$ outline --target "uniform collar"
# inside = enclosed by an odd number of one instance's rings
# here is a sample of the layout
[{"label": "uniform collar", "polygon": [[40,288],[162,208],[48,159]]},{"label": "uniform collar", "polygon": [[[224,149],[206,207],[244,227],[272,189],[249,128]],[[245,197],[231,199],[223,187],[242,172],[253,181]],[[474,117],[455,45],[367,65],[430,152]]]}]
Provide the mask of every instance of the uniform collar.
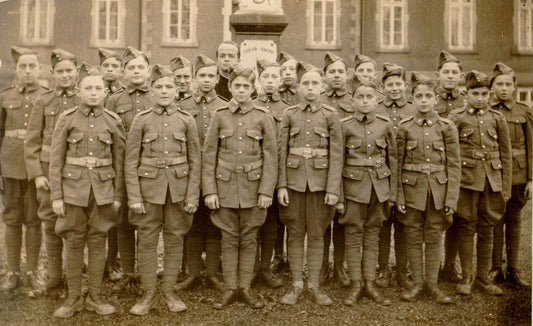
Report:
[{"label": "uniform collar", "polygon": [[68,96],[66,97],[71,97],[74,95],[75,95],[74,87],[69,88],[65,89],[63,88],[57,87],[55,92],[58,97],[64,95]]},{"label": "uniform collar", "polygon": [[491,107],[495,107],[498,108],[502,107],[508,110],[511,110],[514,105],[514,99],[510,99],[506,101],[502,101],[498,99],[493,100],[491,104]]},{"label": "uniform collar", "polygon": [[271,94],[261,94],[257,96],[257,99],[262,102],[266,102],[270,101],[273,102],[277,102],[281,100],[281,96],[280,96],[279,92],[275,92]]},{"label": "uniform collar", "polygon": [[228,104],[228,106],[231,112],[234,113],[240,108],[242,114],[246,113],[250,111],[254,108],[254,105],[252,100],[250,100],[243,104],[240,104],[235,101],[236,100],[232,98]]},{"label": "uniform collar", "polygon": [[353,115],[358,121],[363,122],[366,117],[367,124],[375,120],[376,115],[374,111],[367,113],[369,114],[364,114],[358,110],[356,110]]},{"label": "uniform collar", "polygon": [[172,103],[165,107],[163,107],[157,104],[152,107],[152,111],[160,115],[164,113],[166,110],[166,113],[170,115],[174,113],[178,110],[178,107],[173,103]]},{"label": "uniform collar", "polygon": [[279,91],[281,92],[285,92],[288,91],[292,93],[292,94],[296,94],[297,90],[297,86],[295,85],[290,86],[286,85],[282,85],[279,87]]},{"label": "uniform collar", "polygon": [[487,113],[488,109],[488,107],[480,109],[478,109],[474,108],[469,105],[467,107],[467,112],[472,115],[476,114],[481,115],[483,115]]},{"label": "uniform collar", "polygon": [[174,98],[179,101],[189,97],[191,96],[191,92],[189,91],[182,93],[178,92],[178,95]]},{"label": "uniform collar", "polygon": [[422,126],[425,121],[429,127],[430,125],[430,127],[438,121],[439,117],[436,111],[433,111],[424,116],[417,111],[414,116],[414,121],[420,126]]},{"label": "uniform collar", "polygon": [[461,94],[461,93],[460,89],[456,88],[451,91],[445,89],[441,86],[438,86],[436,89],[436,93],[443,99],[448,99],[446,98],[450,97],[453,99],[454,99],[458,98]]},{"label": "uniform collar", "polygon": [[121,82],[117,79],[118,80],[113,81],[110,83],[106,84],[107,88],[113,93],[117,92],[119,90],[123,87]]},{"label": "uniform collar", "polygon": [[32,92],[38,89],[40,85],[38,82],[37,82],[30,85],[25,85],[21,83],[17,83],[16,88],[17,92],[22,93],[25,91],[28,92]]},{"label": "uniform collar", "polygon": [[145,93],[149,91],[149,87],[148,85],[144,85],[139,87],[136,87],[128,85],[126,88],[128,93],[130,94],[134,92],[139,91]]},{"label": "uniform collar", "polygon": [[93,112],[95,116],[98,116],[102,114],[103,112],[103,105],[101,105],[97,107],[89,107],[83,104],[82,104],[78,107],[80,111],[81,112],[86,116],[90,115],[88,114],[92,112]]},{"label": "uniform collar", "polygon": [[194,100],[196,103],[200,103],[202,99],[203,96],[208,104],[209,103],[213,101],[213,100],[217,98],[217,94],[216,94],[215,90],[213,90],[206,94],[204,94],[200,91],[196,91],[194,95]]},{"label": "uniform collar", "polygon": [[343,87],[343,88],[335,90],[330,88],[328,88],[325,90],[325,94],[329,97],[335,96],[337,97],[341,97],[347,94],[349,92],[346,90],[347,89]]},{"label": "uniform collar", "polygon": [[309,107],[310,107],[311,111],[314,112],[315,112],[320,109],[320,102],[316,101],[312,102],[308,102],[307,100],[303,99],[298,105],[302,111],[303,111]]},{"label": "uniform collar", "polygon": [[390,98],[386,98],[383,100],[383,104],[388,107],[390,107],[394,104],[398,107],[402,107],[407,104],[407,100],[405,96],[395,101],[388,99]]}]

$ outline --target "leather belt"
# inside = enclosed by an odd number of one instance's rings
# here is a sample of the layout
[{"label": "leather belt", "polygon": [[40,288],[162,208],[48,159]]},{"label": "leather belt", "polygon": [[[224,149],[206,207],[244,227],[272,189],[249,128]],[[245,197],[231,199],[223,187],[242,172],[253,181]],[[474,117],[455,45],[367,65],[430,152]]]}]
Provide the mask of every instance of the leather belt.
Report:
[{"label": "leather belt", "polygon": [[298,147],[296,148],[290,148],[289,150],[289,154],[295,155],[303,157],[307,159],[318,157],[327,157],[328,153],[328,149],[321,149],[302,147]]},{"label": "leather belt", "polygon": [[168,158],[148,158],[142,157],[141,159],[141,163],[147,165],[160,168],[164,168],[169,166],[181,164],[187,162],[187,156],[178,156],[180,157]]},{"label": "leather belt", "polygon": [[379,167],[381,166],[385,163],[385,159],[381,158],[373,159],[364,159],[350,158],[346,158],[346,165],[355,166]]},{"label": "leather belt", "polygon": [[410,171],[421,172],[425,174],[430,174],[434,172],[444,171],[446,167],[444,165],[430,164],[404,164],[402,168],[402,169],[406,171]]},{"label": "leather belt", "polygon": [[25,129],[16,129],[12,130],[5,130],[4,135],[6,137],[11,137],[20,139],[24,140],[25,139],[26,131]]},{"label": "leather belt", "polygon": [[475,150],[470,150],[466,151],[463,153],[461,153],[463,156],[468,157],[475,159],[482,160],[486,160],[500,157],[500,153],[499,151],[489,152],[483,152],[473,149]]},{"label": "leather belt", "polygon": [[512,152],[512,157],[520,156],[528,154],[527,153],[525,148],[521,149],[514,149],[513,147]]},{"label": "leather belt", "polygon": [[108,166],[112,165],[112,159],[103,159],[91,157],[66,157],[66,159],[65,163],[68,164],[74,165],[91,168],[95,167],[99,167]]},{"label": "leather belt", "polygon": [[249,172],[253,170],[262,166],[264,161],[260,160],[247,164],[239,165],[237,165],[221,160],[218,160],[218,165],[235,172]]}]

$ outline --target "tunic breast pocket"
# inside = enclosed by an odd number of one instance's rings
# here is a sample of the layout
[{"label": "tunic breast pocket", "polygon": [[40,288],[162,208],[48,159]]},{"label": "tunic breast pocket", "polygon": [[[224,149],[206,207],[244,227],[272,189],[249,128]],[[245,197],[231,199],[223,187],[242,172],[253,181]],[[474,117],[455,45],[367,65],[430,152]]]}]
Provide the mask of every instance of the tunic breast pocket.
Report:
[{"label": "tunic breast pocket", "polygon": [[6,112],[6,116],[5,127],[6,127],[15,129],[19,127],[14,125],[19,121],[21,121],[23,113],[21,109],[22,103],[22,98],[8,98],[3,101],[3,107]]},{"label": "tunic breast pocket", "polygon": [[255,155],[259,154],[261,149],[263,137],[262,131],[253,129],[248,129],[247,131],[246,129],[246,134],[251,143],[252,154]]},{"label": "tunic breast pocket", "polygon": [[221,129],[219,133],[219,139],[220,143],[221,151],[225,153],[230,153],[234,145],[231,143],[234,141],[233,137],[234,133],[234,129]]},{"label": "tunic breast pocket", "polygon": [[154,141],[158,138],[158,134],[156,133],[149,133],[145,134],[142,140],[142,142],[143,152],[147,154],[148,156],[152,156],[152,147],[154,143]]},{"label": "tunic breast pocket", "polygon": [[174,142],[173,143],[175,147],[176,145],[176,151],[181,154],[186,154],[187,152],[187,140],[185,134],[180,132],[174,132],[173,135]]},{"label": "tunic breast pocket", "polygon": [[414,151],[418,145],[418,141],[416,140],[408,140],[406,147],[406,155],[412,162],[415,158]]},{"label": "tunic breast pocket", "polygon": [[319,127],[314,127],[313,129],[315,134],[318,136],[319,136],[319,148],[327,148],[329,144],[329,133],[327,129]]},{"label": "tunic breast pocket", "polygon": [[300,131],[300,128],[298,127],[293,127],[295,128],[291,128],[289,134],[289,144],[291,147],[295,146],[296,140],[296,138]]},{"label": "tunic breast pocket", "polygon": [[113,142],[112,138],[110,134],[106,132],[107,133],[102,133],[98,134],[99,143],[101,144],[102,152],[104,156],[110,156],[111,154],[111,147],[113,143]]},{"label": "tunic breast pocket", "polygon": [[136,113],[132,112],[133,108],[132,104],[123,104],[125,105],[121,105],[117,106],[116,113],[119,115],[126,130],[127,132],[129,129],[132,121],[135,114]]},{"label": "tunic breast pocket", "polygon": [[472,142],[468,139],[473,135],[475,129],[471,128],[465,128],[459,131],[459,141],[462,143],[466,143],[470,144]]},{"label": "tunic breast pocket", "polygon": [[357,149],[361,147],[362,143],[362,139],[357,138],[353,137],[349,137],[346,141],[345,148],[345,155],[348,157],[355,157],[355,156],[358,151]]},{"label": "tunic breast pocket", "polygon": [[58,108],[50,107],[46,107],[44,111],[45,123],[43,131],[44,136],[45,135],[52,135],[54,130],[55,123],[59,113],[59,109]]},{"label": "tunic breast pocket", "polygon": [[377,139],[375,140],[377,149],[381,151],[381,153],[382,157],[386,157],[386,155],[387,143],[385,139]]},{"label": "tunic breast pocket", "polygon": [[67,152],[67,156],[78,157],[82,152],[80,147],[82,139],[85,137],[84,133],[78,132],[74,133],[72,133],[68,136],[67,141],[68,145]]},{"label": "tunic breast pocket", "polygon": [[446,161],[446,156],[444,144],[442,141],[434,141],[433,143],[433,147],[436,152],[440,155],[440,160],[442,163]]},{"label": "tunic breast pocket", "polygon": [[521,143],[525,141],[524,130],[525,126],[524,125],[526,122],[526,118],[522,116],[517,116],[519,117],[512,117],[507,120],[508,124],[510,137],[512,142],[519,142]]}]

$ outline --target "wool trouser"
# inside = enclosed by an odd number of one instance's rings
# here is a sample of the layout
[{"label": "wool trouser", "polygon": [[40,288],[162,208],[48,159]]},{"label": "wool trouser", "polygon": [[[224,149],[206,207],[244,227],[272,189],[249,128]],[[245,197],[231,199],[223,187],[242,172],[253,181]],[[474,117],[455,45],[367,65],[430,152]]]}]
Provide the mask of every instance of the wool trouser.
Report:
[{"label": "wool trouser", "polygon": [[444,269],[449,270],[453,270],[455,267],[456,258],[457,258],[459,250],[459,233],[458,226],[459,224],[454,221],[457,219],[456,214],[454,214],[453,217],[454,222],[452,224],[445,233],[445,252],[444,265]]},{"label": "wool trouser", "polygon": [[289,204],[287,207],[280,207],[280,217],[282,222],[286,225],[288,232],[288,260],[290,265],[293,282],[298,282],[303,281],[304,240],[307,233],[307,263],[309,275],[309,281],[318,287],[319,275],[323,259],[324,241],[324,233],[334,215],[335,207],[324,204],[324,200],[326,193],[325,191],[312,192],[308,190],[305,192],[299,192],[288,188]]},{"label": "wool trouser", "polygon": [[7,254],[8,270],[12,272],[20,272],[20,258],[22,243],[22,225],[26,226],[25,243],[27,263],[26,271],[35,271],[37,268],[42,236],[41,221],[38,217],[38,204],[36,196],[36,189],[33,181],[22,180],[9,178],[4,178],[4,191],[2,194],[2,200],[4,208],[2,216],[5,227],[5,242]]},{"label": "wool trouser", "polygon": [[206,272],[207,276],[216,276],[220,265],[221,247],[221,231],[212,223],[210,216],[210,211],[205,205],[204,201],[201,199],[198,209],[194,215],[192,225],[186,237],[186,242],[187,262],[189,271],[189,275],[195,277],[200,276],[203,268],[202,253],[205,249],[206,255]]},{"label": "wool trouser", "polygon": [[492,257],[492,268],[497,268],[501,269],[503,260],[502,259],[503,254],[504,238],[505,235],[505,246],[507,258],[507,268],[513,270],[517,270],[520,250],[521,222],[521,212],[527,201],[524,193],[526,184],[520,185],[512,185],[512,195],[506,205],[506,209],[502,219],[496,224],[494,231],[494,237]]},{"label": "wool trouser", "polygon": [[389,211],[388,202],[379,202],[376,193],[373,189],[370,198],[370,203],[361,203],[350,200],[346,200],[345,205],[345,214],[338,220],[345,226],[345,238],[346,256],[350,280],[355,281],[374,281],[378,254],[379,242],[379,234],[383,221],[389,216]]},{"label": "wool trouser", "polygon": [[332,238],[333,240],[333,248],[334,260],[335,264],[343,264],[345,259],[345,230],[343,225],[339,223],[339,219],[341,215],[337,212],[335,212],[332,225],[328,225],[324,235],[324,246],[323,263],[323,267],[327,267],[329,264],[329,247]]},{"label": "wool trouser", "polygon": [[173,203],[171,198],[170,191],[167,189],[165,204],[144,203],[145,207],[145,214],[136,214],[131,212],[130,222],[137,227],[138,237],[138,268],[145,291],[151,289],[155,289],[157,284],[157,249],[160,231],[163,230],[164,252],[164,267],[162,285],[164,291],[172,290],[177,278],[182,261],[184,236],[186,235],[192,225],[193,215],[185,212],[184,208],[185,202]]},{"label": "wool trouser", "polygon": [[[422,211],[407,206],[407,214],[400,220],[404,225],[406,235],[409,264],[411,269],[415,285],[422,285],[425,281],[429,284],[437,284],[438,274],[441,259],[442,243],[442,233],[452,224],[452,216],[444,214],[444,209],[436,210],[433,197],[429,188],[426,203],[426,209]],[[424,264],[425,266],[425,279],[424,276]],[[425,242],[425,252],[423,247]]]},{"label": "wool trouser", "polygon": [[247,289],[249,288],[252,280],[257,246],[257,241],[258,231],[265,221],[267,212],[267,209],[261,209],[257,207],[247,208],[230,208],[222,207],[211,212],[211,218],[213,223],[221,230],[222,236],[221,244],[222,248],[222,265],[224,281],[228,289],[237,289],[237,287]]},{"label": "wool trouser", "polygon": [[285,226],[281,221],[278,213],[277,226],[277,232],[275,245],[274,252],[274,256],[281,261],[283,260],[284,254],[284,242],[286,238],[285,231]]},{"label": "wool trouser", "polygon": [[129,217],[131,213],[126,205],[122,205],[118,212],[119,222],[116,227],[117,231],[117,245],[120,256],[121,263],[124,273],[129,274],[134,274],[136,240],[135,239],[135,226],[128,222]]},{"label": "wool trouser", "polygon": [[403,225],[398,220],[400,213],[393,207],[391,210],[389,218],[384,221],[379,236],[379,246],[378,261],[380,270],[384,271],[388,269],[389,263],[391,244],[391,231],[393,225],[394,227],[394,243],[395,253],[396,269],[401,272],[407,272],[407,250],[406,239]]},{"label": "wool trouser", "polygon": [[463,271],[463,277],[473,277],[473,242],[475,233],[477,232],[477,276],[482,277],[486,277],[491,267],[494,227],[502,217],[505,209],[505,202],[502,192],[493,192],[490,187],[487,181],[483,192],[461,188],[459,193],[457,217],[456,221],[459,232],[459,254]]},{"label": "wool trouser", "polygon": [[107,242],[107,259],[106,264],[113,266],[115,266],[118,252],[117,235],[117,230],[115,226],[108,231]]},{"label": "wool trouser", "polygon": [[260,254],[258,258],[260,257],[260,267],[259,267],[261,271],[270,271],[270,265],[274,251],[275,244],[276,244],[278,228],[279,212],[277,197],[277,193],[274,193],[272,205],[267,209],[267,213],[265,221],[263,225],[259,231],[259,240],[260,246],[258,246],[260,250]]},{"label": "wool trouser", "polygon": [[106,256],[105,244],[108,230],[116,224],[117,218],[112,204],[101,205],[97,205],[93,192],[91,189],[88,206],[84,207],[69,204],[65,203],[65,217],[59,217],[56,223],[56,233],[60,235],[65,239],[67,265],[67,279],[69,296],[77,297],[81,295],[83,259],[83,253],[86,243],[89,250],[88,272],[89,274],[89,290],[91,294],[99,295],[105,266]]}]

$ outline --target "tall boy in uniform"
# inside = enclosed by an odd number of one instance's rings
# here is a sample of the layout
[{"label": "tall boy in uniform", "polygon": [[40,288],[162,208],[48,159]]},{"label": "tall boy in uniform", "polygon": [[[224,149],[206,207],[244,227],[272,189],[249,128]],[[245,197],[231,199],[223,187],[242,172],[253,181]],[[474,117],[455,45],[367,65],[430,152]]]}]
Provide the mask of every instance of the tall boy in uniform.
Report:
[{"label": "tall boy in uniform", "polygon": [[425,284],[429,293],[438,303],[445,304],[451,303],[452,299],[439,290],[437,283],[442,247],[442,233],[451,225],[453,212],[456,211],[460,180],[460,151],[457,130],[453,122],[438,115],[434,108],[436,97],[433,80],[413,72],[411,80],[413,100],[417,110],[414,116],[401,121],[397,132],[398,156],[398,209],[402,214],[397,217],[404,224],[407,241],[407,250],[410,266],[413,273],[414,287],[405,290],[401,295],[403,300],[414,301],[422,292]]},{"label": "tall boy in uniform", "polygon": [[488,103],[490,94],[488,76],[480,72],[473,70],[466,75],[466,93],[467,106],[451,112],[449,117],[457,126],[461,150],[461,185],[457,207],[457,213],[454,221],[457,225],[459,249],[463,278],[457,285],[456,292],[463,295],[470,295],[474,276],[473,265],[474,236],[477,232],[477,272],[475,280],[477,286],[489,294],[494,295],[501,295],[502,291],[498,286],[491,284],[487,276],[491,267],[494,227],[503,216],[507,201],[511,198],[512,172],[512,151],[507,122],[503,114],[490,108]]},{"label": "tall boy in uniform", "polygon": [[[326,52],[324,59],[324,66],[323,64],[325,91],[320,95],[320,101],[337,109],[340,119],[353,115],[355,111],[352,106],[352,96],[346,85],[347,77],[347,68],[346,64],[342,58],[332,53]],[[347,287],[351,284],[344,268],[345,254],[345,249],[344,226],[339,223],[340,214],[336,211],[333,221],[333,229],[330,224],[326,230],[324,237],[324,252],[322,265],[319,282],[323,284],[329,276],[329,249],[331,238],[333,238],[334,258],[334,277],[341,286]]]},{"label": "tall boy in uniform", "polygon": [[232,41],[224,41],[218,45],[216,52],[216,58],[218,70],[219,79],[215,88],[215,90],[218,96],[222,97],[225,101],[229,101],[231,98],[231,93],[229,90],[229,76],[231,72],[238,64],[240,60],[240,48],[238,44]]},{"label": "tall boy in uniform", "polygon": [[313,301],[320,305],[331,305],[332,301],[319,287],[319,276],[323,258],[324,244],[324,233],[334,216],[335,208],[339,198],[342,167],[342,134],[337,110],[319,100],[322,84],[322,72],[317,68],[305,63],[298,63],[299,91],[302,100],[299,104],[286,109],[282,117],[278,140],[279,164],[278,183],[277,187],[281,221],[286,225],[288,232],[288,257],[292,278],[292,286],[279,301],[284,304],[296,304],[303,294],[304,287],[303,276],[303,267],[305,247],[304,239],[307,233],[307,258],[308,276],[307,289]]},{"label": "tall boy in uniform", "polygon": [[[495,97],[491,105],[492,109],[497,110],[505,116],[508,125],[512,150],[512,186],[511,197],[507,203],[504,216],[495,227],[494,234],[494,243],[492,257],[492,267],[489,278],[497,282],[505,281],[520,286],[530,286],[519,274],[518,263],[521,239],[521,215],[522,209],[532,194],[532,165],[533,121],[532,110],[526,105],[515,101],[513,97],[517,85],[515,73],[511,68],[500,62],[495,65],[492,75],[490,85]],[[507,270],[504,277],[502,271],[502,256],[504,237],[507,260]]]},{"label": "tall boy in uniform", "polygon": [[77,60],[73,54],[61,49],[54,49],[51,55],[52,76],[54,77],[56,88],[41,95],[36,100],[29,119],[25,145],[25,157],[29,180],[33,180],[36,186],[39,205],[38,215],[44,223],[45,241],[48,263],[48,279],[44,289],[50,291],[63,288],[63,270],[62,255],[63,243],[61,237],[56,234],[55,227],[57,216],[52,209],[50,198],[49,169],[50,155],[53,131],[60,114],[66,110],[71,109],[79,104],[79,98],[76,94],[75,90],[77,74]]},{"label": "tall boy in uniform", "polygon": [[[357,53],[354,58],[354,72],[353,77],[349,80],[349,84],[352,94],[362,84],[372,83],[377,85],[376,78],[377,80],[377,71],[378,67],[375,60],[365,55]],[[378,95],[382,95],[378,91]]]},{"label": "tall boy in uniform", "polygon": [[280,50],[278,57],[278,63],[280,64],[281,74],[281,84],[279,88],[279,92],[281,97],[284,102],[291,106],[298,104],[300,101],[300,97],[298,91],[298,78],[296,70],[297,64],[296,59],[292,56]]},{"label": "tall boy in uniform", "polygon": [[7,279],[1,289],[6,290],[13,290],[19,287],[21,282],[20,260],[22,241],[22,225],[26,226],[25,239],[26,261],[26,282],[30,289],[30,295],[35,291],[39,292],[40,288],[38,281],[38,262],[42,236],[41,221],[38,216],[38,202],[36,196],[35,182],[28,179],[24,157],[24,143],[30,114],[33,108],[33,101],[49,89],[40,86],[38,79],[41,67],[36,51],[15,46],[11,48],[11,53],[15,66],[16,78],[14,84],[0,93],[0,186],[3,209],[2,219],[5,225],[5,232],[4,237],[6,249],[8,266]]},{"label": "tall boy in uniform", "polygon": [[379,243],[379,234],[382,224],[389,217],[390,208],[396,200],[397,164],[395,134],[392,123],[386,116],[374,113],[378,99],[374,84],[361,84],[355,91],[353,100],[355,109],[354,114],[341,120],[344,143],[344,161],[342,191],[343,196],[338,207],[339,211],[343,213],[339,218],[339,222],[343,224],[345,231],[347,259],[351,284],[351,289],[344,303],[350,306],[354,305],[363,294],[372,299],[375,303],[383,305],[391,305],[390,301],[378,292],[374,285]]},{"label": "tall boy in uniform", "polygon": [[[121,119],[127,136],[134,117],[139,113],[151,107],[153,103],[153,99],[149,89],[149,82],[150,74],[149,61],[146,55],[142,52],[132,47],[127,47],[124,52],[122,61],[123,67],[123,76],[126,82],[126,89],[112,96],[107,100],[106,107],[109,110],[118,114]],[[135,241],[135,228],[132,224],[128,222],[128,205],[123,205],[118,213],[120,218],[117,226],[117,240],[123,271],[123,275],[120,281],[114,284],[113,291],[119,292],[125,290],[128,285],[135,283],[134,271],[136,242]]]},{"label": "tall boy in uniform", "polygon": [[178,108],[174,101],[177,85],[177,81],[172,71],[164,65],[154,65],[151,74],[151,92],[154,96],[155,105],[134,117],[127,141],[125,169],[129,205],[131,211],[130,222],[136,226],[138,231],[138,267],[144,290],[144,296],[129,312],[136,315],[146,315],[155,303],[157,282],[157,253],[159,233],[163,231],[164,249],[164,269],[162,277],[161,296],[171,312],[179,312],[185,310],[186,306],[176,295],[173,288],[179,271],[183,253],[183,239],[192,224],[193,214],[198,207],[201,157],[196,124],[192,116]]},{"label": "tall boy in uniform", "polygon": [[[186,250],[189,274],[188,278],[176,286],[180,289],[192,289],[201,283],[201,275],[203,267],[202,252],[206,253],[206,276],[204,280],[207,286],[219,290],[223,288],[218,276],[221,252],[221,232],[213,223],[210,218],[210,212],[203,201],[200,201],[198,209],[194,215],[192,225],[186,237]],[[218,73],[216,62],[204,55],[200,54],[195,58],[194,71],[197,86],[193,95],[179,103],[180,109],[192,115],[196,123],[200,145],[203,147],[211,118],[216,109],[226,106],[227,102],[217,96],[214,88],[218,80]]]},{"label": "tall boy in uniform", "polygon": [[[389,260],[391,245],[391,229],[394,224],[394,243],[396,266],[396,279],[401,288],[412,288],[412,283],[408,276],[406,240],[403,225],[397,220],[399,214],[394,206],[391,210],[389,218],[384,222],[380,234],[380,239],[378,259],[379,267],[379,275],[376,284],[382,288],[391,287],[392,275],[389,265]],[[406,118],[413,116],[416,111],[415,106],[406,98],[406,89],[407,85],[406,72],[403,67],[389,63],[384,63],[382,78],[383,90],[385,97],[382,102],[377,105],[376,113],[388,116],[393,124],[394,131],[397,131],[397,127],[400,121]]]},{"label": "tall boy in uniform", "polygon": [[173,72],[176,78],[178,85],[175,99],[176,103],[177,103],[190,97],[191,95],[191,85],[193,74],[193,65],[189,60],[182,56],[178,55],[170,60],[170,68]]},{"label": "tall boy in uniform", "polygon": [[106,251],[105,247],[108,230],[115,225],[118,219],[116,214],[124,198],[124,176],[123,171],[125,138],[121,120],[116,114],[104,109],[103,104],[106,94],[105,82],[98,69],[84,63],[80,68],[78,80],[78,93],[81,104],[64,112],[60,115],[53,134],[49,170],[52,208],[58,217],[55,227],[56,233],[65,239],[67,266],[68,296],[65,302],[54,313],[55,317],[68,318],[83,309],[83,297],[81,292],[83,259],[83,253],[86,243],[89,249],[88,271],[89,275],[89,294],[85,302],[85,308],[100,315],[107,315],[116,312],[115,307],[107,303],[102,299],[100,291],[106,262]]}]

